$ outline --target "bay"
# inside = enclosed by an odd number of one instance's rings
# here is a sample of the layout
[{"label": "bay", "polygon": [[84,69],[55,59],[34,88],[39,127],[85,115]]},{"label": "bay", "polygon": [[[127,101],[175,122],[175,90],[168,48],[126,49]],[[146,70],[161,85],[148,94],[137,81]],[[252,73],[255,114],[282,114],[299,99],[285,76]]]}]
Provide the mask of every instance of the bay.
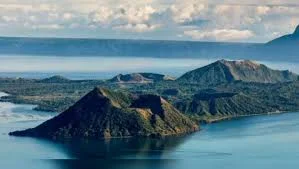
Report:
[{"label": "bay", "polygon": [[[16,55],[0,55],[0,77],[29,78],[46,78],[55,75],[61,75],[74,80],[93,79],[108,79],[120,73],[124,74],[129,73],[144,72],[159,73],[169,75],[177,78],[188,71],[201,67],[220,59],[186,58],[183,57],[179,58],[137,57],[112,57],[98,56],[90,57],[92,56],[85,57],[83,56],[79,57],[75,56],[71,57],[55,56],[38,56]],[[299,74],[299,63],[287,61],[281,62],[258,60],[256,62],[265,64],[271,68],[282,70],[289,70]]]},{"label": "bay", "polygon": [[[160,169],[173,168],[196,168],[200,167],[211,169],[221,168],[226,169],[237,168],[250,169],[248,168],[269,169],[291,169],[299,165],[298,159],[299,155],[299,113],[289,113],[274,115],[257,116],[242,118],[206,125],[202,125],[202,130],[196,133],[187,136],[173,137],[167,137],[163,139],[130,138],[124,139],[94,140],[60,141],[53,141],[41,139],[25,137],[19,137],[7,136],[10,131],[18,130],[33,127],[54,116],[55,114],[44,112],[33,111],[34,105],[23,105],[8,103],[0,103],[0,114],[4,113],[11,115],[10,120],[6,121],[0,116],[0,160],[1,168],[7,168],[18,169],[22,168],[55,169],[100,168],[156,168]],[[2,96],[6,94],[0,93]]]}]

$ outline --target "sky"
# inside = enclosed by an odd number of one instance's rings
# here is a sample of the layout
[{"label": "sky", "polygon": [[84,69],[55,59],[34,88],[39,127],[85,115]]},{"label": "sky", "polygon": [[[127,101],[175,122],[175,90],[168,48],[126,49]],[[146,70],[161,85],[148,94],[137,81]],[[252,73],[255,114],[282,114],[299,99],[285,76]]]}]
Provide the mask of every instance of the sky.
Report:
[{"label": "sky", "polygon": [[171,40],[182,40],[240,42],[266,42],[282,35],[292,33],[299,23],[299,0],[241,0],[237,1],[227,0],[140,0],[136,1],[130,0],[0,0],[0,36],[43,37],[93,38],[118,39],[148,39]]}]

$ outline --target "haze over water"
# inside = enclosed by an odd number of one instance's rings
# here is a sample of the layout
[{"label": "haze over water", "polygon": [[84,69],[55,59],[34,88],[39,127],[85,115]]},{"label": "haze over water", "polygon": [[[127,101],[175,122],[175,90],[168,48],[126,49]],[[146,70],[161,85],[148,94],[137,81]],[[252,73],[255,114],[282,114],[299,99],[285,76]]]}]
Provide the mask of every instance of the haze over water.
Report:
[{"label": "haze over water", "polygon": [[[0,77],[13,77],[36,78],[43,78],[59,74],[72,79],[105,79],[110,78],[120,73],[144,72],[161,73],[177,77],[188,71],[204,66],[218,60],[218,59],[170,58],[160,58],[154,57],[150,58],[138,57],[106,57],[102,56],[88,57],[81,57],[35,56],[6,56],[0,55],[1,62],[0,71]],[[266,64],[268,66],[274,69],[285,70],[290,70],[296,73],[299,73],[299,63],[295,62],[277,62],[258,60],[257,62]]]}]

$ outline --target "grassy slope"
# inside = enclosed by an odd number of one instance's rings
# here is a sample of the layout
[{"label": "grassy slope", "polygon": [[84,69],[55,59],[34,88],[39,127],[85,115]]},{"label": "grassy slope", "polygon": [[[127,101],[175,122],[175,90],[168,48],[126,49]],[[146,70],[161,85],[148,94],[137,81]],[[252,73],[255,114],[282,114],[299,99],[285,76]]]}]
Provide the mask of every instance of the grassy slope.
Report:
[{"label": "grassy slope", "polygon": [[[55,139],[56,138],[101,138],[120,137],[143,136],[158,136],[182,134],[192,132],[198,130],[198,125],[180,112],[167,102],[158,96],[152,95],[141,101],[144,107],[136,108],[132,102],[138,102],[139,98],[134,99],[130,95],[120,92],[114,92],[114,91],[102,88],[95,88],[66,111],[40,125],[35,128],[22,131],[18,131],[11,133],[12,135],[25,136],[43,137]],[[155,111],[158,109],[153,109],[153,105],[158,107],[159,112]]]}]

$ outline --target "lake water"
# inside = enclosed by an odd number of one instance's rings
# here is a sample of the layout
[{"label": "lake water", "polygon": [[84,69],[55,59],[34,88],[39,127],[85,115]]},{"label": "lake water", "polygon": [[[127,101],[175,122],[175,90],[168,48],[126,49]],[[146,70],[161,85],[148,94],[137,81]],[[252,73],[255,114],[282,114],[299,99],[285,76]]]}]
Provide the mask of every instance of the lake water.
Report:
[{"label": "lake water", "polygon": [[[95,57],[66,57],[44,56],[25,56],[21,55],[13,56],[6,56],[0,55],[0,77],[13,77],[36,78],[44,78],[56,75],[61,75],[73,79],[106,79],[111,78],[117,74],[121,73],[144,72],[160,73],[170,75],[174,77],[177,77],[188,71],[204,66],[219,59],[173,58],[160,58],[152,57],[154,58],[132,57],[105,57],[101,56]],[[283,70],[290,70],[299,74],[299,62],[276,62],[259,60],[258,62],[263,63],[272,68]]]},{"label": "lake water", "polygon": [[[212,124],[202,126],[202,131],[187,136],[175,137],[170,137],[162,139],[121,139],[78,141],[52,141],[33,138],[7,136],[10,131],[18,130],[36,126],[45,120],[52,117],[54,113],[38,112],[31,109],[35,106],[29,105],[18,105],[10,103],[0,103],[0,166],[4,169],[70,169],[106,168],[167,169],[195,168],[218,169],[282,169],[291,169],[296,168],[299,164],[299,113],[289,113],[277,115],[265,116],[257,116],[244,118]],[[1,92],[0,96],[5,96]]]}]

